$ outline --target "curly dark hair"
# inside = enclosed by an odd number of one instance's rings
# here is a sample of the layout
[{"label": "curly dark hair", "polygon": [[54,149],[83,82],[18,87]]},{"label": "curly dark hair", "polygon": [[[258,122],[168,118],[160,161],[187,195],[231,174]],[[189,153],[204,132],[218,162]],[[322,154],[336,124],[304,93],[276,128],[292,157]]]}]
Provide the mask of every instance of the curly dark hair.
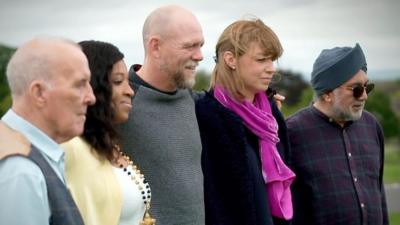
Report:
[{"label": "curly dark hair", "polygon": [[114,115],[114,111],[111,105],[112,91],[112,87],[110,81],[110,77],[112,70],[114,64],[124,58],[124,56],[117,47],[109,43],[98,41],[89,40],[89,41],[78,42],[88,60],[91,73],[91,78],[90,82],[96,99],[96,103],[87,109],[86,120],[84,127],[83,137],[93,148],[100,156],[104,156],[111,161],[114,157],[113,152],[116,144],[118,144],[118,134],[115,126],[113,122]]}]

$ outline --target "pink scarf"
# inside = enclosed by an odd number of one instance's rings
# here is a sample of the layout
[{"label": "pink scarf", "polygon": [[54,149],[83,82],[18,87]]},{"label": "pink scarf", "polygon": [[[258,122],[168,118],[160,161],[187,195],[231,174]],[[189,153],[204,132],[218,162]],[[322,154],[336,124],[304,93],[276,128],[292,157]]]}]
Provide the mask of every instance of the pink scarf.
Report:
[{"label": "pink scarf", "polygon": [[216,86],[214,90],[214,97],[224,106],[239,115],[248,129],[258,136],[260,149],[259,148],[262,167],[262,171],[272,215],[279,218],[291,219],[293,215],[293,211],[290,186],[296,176],[283,162],[277,150],[276,145],[279,141],[278,132],[278,125],[272,113],[268,98],[264,92],[260,92],[255,95],[254,101],[254,105],[248,101],[238,102],[221,86]]}]

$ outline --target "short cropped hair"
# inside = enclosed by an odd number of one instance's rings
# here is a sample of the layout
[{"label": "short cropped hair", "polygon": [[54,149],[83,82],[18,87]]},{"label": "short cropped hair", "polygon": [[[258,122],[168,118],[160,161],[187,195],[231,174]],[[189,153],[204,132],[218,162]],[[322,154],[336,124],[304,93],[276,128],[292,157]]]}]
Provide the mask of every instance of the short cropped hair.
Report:
[{"label": "short cropped hair", "polygon": [[44,49],[44,46],[50,46],[57,43],[63,42],[80,48],[77,44],[69,40],[60,38],[50,37],[42,37],[40,38],[36,38],[18,48],[9,61],[6,72],[8,82],[13,98],[20,96],[27,90],[31,82],[35,80],[40,80],[49,83],[53,76],[54,70],[54,66],[51,62],[53,56],[49,49]]}]

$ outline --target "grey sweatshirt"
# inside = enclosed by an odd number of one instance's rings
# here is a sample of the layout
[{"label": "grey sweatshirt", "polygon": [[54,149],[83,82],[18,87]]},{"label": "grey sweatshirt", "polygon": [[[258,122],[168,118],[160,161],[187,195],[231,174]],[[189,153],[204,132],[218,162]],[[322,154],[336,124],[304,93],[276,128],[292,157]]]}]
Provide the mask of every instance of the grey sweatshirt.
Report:
[{"label": "grey sweatshirt", "polygon": [[129,155],[142,171],[151,188],[152,193],[151,208],[150,212],[157,221],[157,225],[200,225],[204,224],[203,176],[201,170],[201,144],[198,125],[196,119],[194,102],[189,91],[185,89],[179,90],[173,95],[162,93],[144,86],[138,86],[133,101],[133,108],[129,116],[129,120],[119,128],[122,141],[122,149]]}]

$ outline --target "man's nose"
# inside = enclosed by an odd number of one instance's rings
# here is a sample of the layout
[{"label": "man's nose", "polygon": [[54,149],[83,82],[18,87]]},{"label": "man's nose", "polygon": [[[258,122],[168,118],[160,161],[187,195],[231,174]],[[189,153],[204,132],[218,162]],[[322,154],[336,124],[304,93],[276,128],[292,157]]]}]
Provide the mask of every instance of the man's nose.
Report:
[{"label": "man's nose", "polygon": [[192,57],[193,60],[196,61],[202,61],[203,59],[203,55],[201,51],[201,50],[200,46],[199,49],[198,47]]},{"label": "man's nose", "polygon": [[84,102],[88,104],[86,105],[92,105],[96,102],[96,98],[93,92],[93,90],[90,84],[88,84],[88,88],[86,93],[84,101],[86,101]]}]

